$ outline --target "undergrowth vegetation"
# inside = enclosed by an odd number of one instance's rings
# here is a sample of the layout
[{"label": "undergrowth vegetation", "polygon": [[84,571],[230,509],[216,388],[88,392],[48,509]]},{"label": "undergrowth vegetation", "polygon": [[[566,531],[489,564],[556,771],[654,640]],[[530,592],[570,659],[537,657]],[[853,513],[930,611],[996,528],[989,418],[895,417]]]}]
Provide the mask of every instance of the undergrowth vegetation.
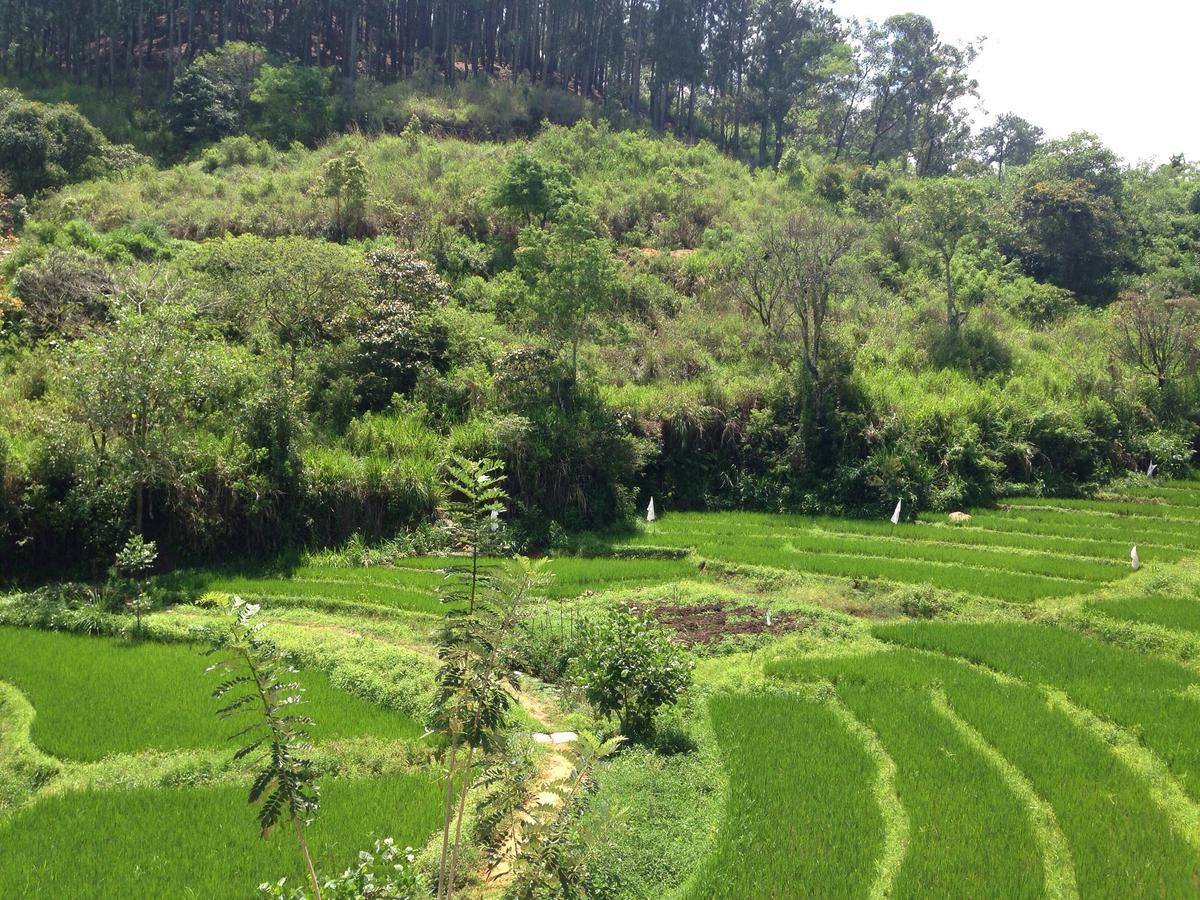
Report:
[{"label": "undergrowth vegetation", "polygon": [[[1195,442],[1195,361],[1183,351],[1160,379],[1133,350],[1139,335],[1168,334],[1171,348],[1193,344],[1195,321],[1168,295],[1181,290],[1174,274],[1125,275],[1123,300],[1068,294],[1057,313],[1031,322],[1024,304],[1057,288],[1024,271],[1011,237],[1026,189],[1082,170],[1128,198],[1130,218],[1152,197],[1174,210],[1192,171],[1125,171],[1090,137],[1049,144],[1029,161],[1026,174],[969,194],[988,213],[958,243],[947,288],[934,265],[941,234],[931,224],[940,191],[894,169],[836,170],[837,191],[816,163],[781,172],[753,171],[710,146],[622,131],[585,120],[504,144],[436,135],[417,123],[400,134],[339,136],[316,148],[278,149],[239,134],[210,147],[199,160],[43,191],[6,262],[0,390],[0,540],[24,574],[70,551],[79,573],[94,575],[132,530],[156,542],[171,562],[391,540],[402,528],[435,524],[445,460],[455,453],[502,458],[511,476],[513,547],[562,549],[573,532],[619,524],[653,495],[663,508],[871,515],[904,499],[907,517],[989,503],[1018,492],[1030,499],[1013,512],[1036,521],[1045,498],[1088,495],[1130,469],[1186,473]],[[1138,508],[1113,498],[1069,506],[1099,520],[1136,512],[1170,532],[1195,514]],[[807,250],[831,245],[820,296],[803,290]],[[1017,588],[1028,600],[1061,590],[1027,567]],[[948,290],[971,319],[940,321]],[[1146,233],[1146,270],[1162,235]],[[841,556],[876,556],[848,542]]]}]

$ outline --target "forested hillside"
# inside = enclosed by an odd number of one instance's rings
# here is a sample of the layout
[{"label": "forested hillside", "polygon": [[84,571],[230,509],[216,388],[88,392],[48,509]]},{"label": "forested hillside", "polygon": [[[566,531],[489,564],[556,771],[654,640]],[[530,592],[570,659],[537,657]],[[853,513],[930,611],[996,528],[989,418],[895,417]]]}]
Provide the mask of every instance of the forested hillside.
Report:
[{"label": "forested hillside", "polygon": [[[948,46],[920,16],[847,24],[823,7],[792,3],[414,3],[251,6],[220,3],[67,6],[24,2],[4,14],[3,66],[22,91],[0,92],[4,292],[0,297],[0,550],[16,572],[49,562],[104,566],[132,530],[157,541],[167,560],[386,538],[435,514],[447,455],[496,456],[506,463],[519,544],[569,546],[576,532],[613,526],[654,495],[660,507],[880,513],[904,497],[906,513],[987,503],[1006,493],[1080,495],[1127,469],[1186,472],[1198,441],[1200,170],[1188,160],[1128,167],[1090,133],[1052,141],[1015,115],[971,132],[966,116],[971,48]],[[97,117],[34,98],[74,97]]]},{"label": "forested hillside", "polygon": [[923,175],[945,173],[973,150],[997,164],[1026,161],[1041,131],[1013,115],[1002,116],[974,142],[961,101],[975,91],[967,69],[978,47],[948,43],[922,15],[901,15],[880,23],[843,21],[821,2],[726,0],[490,0],[486,3],[422,0],[251,3],[157,0],[64,3],[21,0],[4,5],[0,26],[0,73],[20,79],[71,81],[116,128],[111,99],[132,91],[140,98],[123,127],[156,132],[164,151],[186,151],[198,140],[253,129],[274,140],[316,140],[332,127],[395,130],[404,127],[410,91],[393,85],[407,81],[424,88],[485,75],[526,86],[498,115],[485,108],[469,125],[472,134],[534,129],[542,117],[561,122],[584,115],[582,106],[539,89],[555,89],[594,103],[610,118],[712,140],[723,150],[763,164],[778,165],[786,149],[798,147],[854,163],[909,162]]}]

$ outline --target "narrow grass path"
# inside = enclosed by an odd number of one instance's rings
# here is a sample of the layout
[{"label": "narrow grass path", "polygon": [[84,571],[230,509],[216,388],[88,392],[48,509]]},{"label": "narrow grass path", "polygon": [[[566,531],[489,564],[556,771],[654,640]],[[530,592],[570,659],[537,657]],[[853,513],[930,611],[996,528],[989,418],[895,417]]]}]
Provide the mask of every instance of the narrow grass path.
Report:
[{"label": "narrow grass path", "polygon": [[60,771],[61,767],[58,761],[37,749],[30,737],[35,714],[34,708],[22,692],[13,685],[0,681],[0,818],[27,802],[40,785]]},{"label": "narrow grass path", "polygon": [[1028,812],[1030,822],[1041,852],[1045,894],[1051,900],[1075,900],[1080,896],[1069,846],[1051,806],[1040,797],[1028,779],[975,729],[955,713],[949,703],[943,690],[935,687],[931,691],[932,707],[961,736],[963,740],[994,767],[1013,794],[1019,798]]}]

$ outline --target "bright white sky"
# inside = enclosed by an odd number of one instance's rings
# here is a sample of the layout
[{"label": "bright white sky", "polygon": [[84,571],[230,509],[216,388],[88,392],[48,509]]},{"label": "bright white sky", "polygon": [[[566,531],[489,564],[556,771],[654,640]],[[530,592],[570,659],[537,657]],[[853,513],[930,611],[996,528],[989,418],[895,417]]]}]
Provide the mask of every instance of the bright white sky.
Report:
[{"label": "bright white sky", "polygon": [[[1012,111],[1044,129],[1049,137],[1060,137],[1077,130],[1091,130],[1129,163],[1152,158],[1165,162],[1173,153],[1183,153],[1190,160],[1200,160],[1200,121],[1196,99],[1200,3],[1195,0],[950,0],[835,0],[833,8],[841,17],[882,20],[894,14],[912,12],[928,16],[942,37],[959,44],[983,35],[987,38],[973,69],[983,107],[989,115]],[[984,117],[975,110],[976,122]]]}]

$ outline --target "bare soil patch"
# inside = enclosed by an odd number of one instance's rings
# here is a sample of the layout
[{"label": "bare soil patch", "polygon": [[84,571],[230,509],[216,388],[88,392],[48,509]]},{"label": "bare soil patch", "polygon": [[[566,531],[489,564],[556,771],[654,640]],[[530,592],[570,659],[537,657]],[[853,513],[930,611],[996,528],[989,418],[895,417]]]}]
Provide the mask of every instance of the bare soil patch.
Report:
[{"label": "bare soil patch", "polygon": [[663,625],[672,629],[681,641],[688,644],[707,643],[717,641],[729,636],[769,634],[776,635],[803,630],[812,626],[816,620],[810,616],[796,611],[769,612],[766,607],[720,600],[690,605],[659,604],[652,611],[653,616]]}]

